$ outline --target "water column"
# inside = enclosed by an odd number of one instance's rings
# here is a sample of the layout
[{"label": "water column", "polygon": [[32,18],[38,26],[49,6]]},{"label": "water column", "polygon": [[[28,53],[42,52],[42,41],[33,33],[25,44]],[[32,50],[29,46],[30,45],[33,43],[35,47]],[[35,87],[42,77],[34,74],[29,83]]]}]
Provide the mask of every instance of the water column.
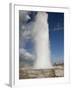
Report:
[{"label": "water column", "polygon": [[48,19],[48,14],[44,12],[38,12],[36,16],[36,17],[33,30],[34,32],[33,31],[35,44],[36,55],[36,59],[34,65],[34,69],[47,69],[52,67],[50,55],[50,46],[49,35],[49,31],[47,19]]}]

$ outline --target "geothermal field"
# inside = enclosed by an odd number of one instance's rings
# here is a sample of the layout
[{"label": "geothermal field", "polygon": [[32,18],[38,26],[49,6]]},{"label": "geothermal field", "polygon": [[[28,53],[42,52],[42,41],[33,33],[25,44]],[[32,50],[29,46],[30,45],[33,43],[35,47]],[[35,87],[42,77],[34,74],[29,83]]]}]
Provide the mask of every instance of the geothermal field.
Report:
[{"label": "geothermal field", "polygon": [[[30,12],[28,13],[29,12],[25,12],[21,11],[20,14],[20,25],[19,44],[20,44],[19,47],[20,45],[19,50],[19,79],[23,79],[36,78],[44,78],[59,77],[63,77],[64,75],[64,65],[63,63],[53,64],[51,61],[51,49],[49,35],[49,30],[48,17],[48,13],[44,12],[37,12],[37,13],[34,18],[36,19],[33,20],[33,19]],[[33,13],[32,15],[34,15]],[[31,21],[32,19],[33,21]],[[33,46],[32,44],[33,42]]]},{"label": "geothermal field", "polygon": [[54,65],[54,68],[52,69],[31,69],[23,68],[25,67],[20,68],[19,73],[19,79],[26,79],[39,78],[53,78],[60,77],[64,77],[64,65],[62,64],[58,65]]}]

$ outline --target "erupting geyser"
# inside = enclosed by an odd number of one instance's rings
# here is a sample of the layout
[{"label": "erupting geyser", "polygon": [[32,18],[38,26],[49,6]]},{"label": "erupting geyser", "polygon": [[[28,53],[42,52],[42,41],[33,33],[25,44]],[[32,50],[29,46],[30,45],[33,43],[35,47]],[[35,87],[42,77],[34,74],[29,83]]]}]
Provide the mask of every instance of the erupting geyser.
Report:
[{"label": "erupting geyser", "polygon": [[48,19],[48,14],[44,12],[38,12],[36,16],[36,17],[33,30],[34,32],[34,37],[36,52],[36,60],[34,64],[34,69],[47,69],[52,67],[50,55],[50,46],[49,35],[49,31],[47,19]]}]

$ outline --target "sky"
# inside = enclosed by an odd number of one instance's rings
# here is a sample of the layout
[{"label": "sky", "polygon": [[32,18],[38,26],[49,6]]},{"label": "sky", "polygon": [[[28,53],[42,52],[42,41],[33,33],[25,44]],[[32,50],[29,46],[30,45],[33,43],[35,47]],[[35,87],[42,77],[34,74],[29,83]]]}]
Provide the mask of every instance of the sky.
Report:
[{"label": "sky", "polygon": [[[60,60],[62,63],[64,60],[64,14],[63,13],[49,12],[48,13],[48,17],[49,31],[50,46],[51,53],[51,57],[52,63],[54,63]],[[21,33],[22,33],[19,38],[20,38],[20,41],[22,40],[22,43],[20,42],[20,48],[21,48],[25,49],[24,53],[30,52],[28,53],[31,54],[30,57],[33,53],[34,55],[34,43],[31,36],[30,37],[30,32],[28,34],[28,30],[29,31],[31,31],[32,27],[33,24],[35,19],[35,14],[36,16],[37,12],[30,12],[22,11],[20,12],[19,13],[19,17],[20,15],[19,21],[20,19],[19,24],[19,30],[21,30],[20,34]],[[23,37],[21,40],[21,36],[23,35]],[[24,31],[24,35],[23,33]]]},{"label": "sky", "polygon": [[49,28],[50,32],[49,33],[50,39],[51,53],[51,57],[53,62],[56,62],[58,60],[64,61],[64,14],[62,13],[49,13],[49,19],[48,20],[49,24]]}]

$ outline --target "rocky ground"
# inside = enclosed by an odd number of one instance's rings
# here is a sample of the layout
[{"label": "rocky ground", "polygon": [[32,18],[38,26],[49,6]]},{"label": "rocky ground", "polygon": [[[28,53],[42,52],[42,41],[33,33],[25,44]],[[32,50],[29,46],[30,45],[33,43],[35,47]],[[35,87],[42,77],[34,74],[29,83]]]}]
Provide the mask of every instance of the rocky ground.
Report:
[{"label": "rocky ground", "polygon": [[45,78],[58,77],[63,77],[64,75],[64,65],[54,65],[54,68],[50,69],[31,69],[23,68],[25,67],[20,68],[19,73],[19,79],[23,79],[36,78]]}]

